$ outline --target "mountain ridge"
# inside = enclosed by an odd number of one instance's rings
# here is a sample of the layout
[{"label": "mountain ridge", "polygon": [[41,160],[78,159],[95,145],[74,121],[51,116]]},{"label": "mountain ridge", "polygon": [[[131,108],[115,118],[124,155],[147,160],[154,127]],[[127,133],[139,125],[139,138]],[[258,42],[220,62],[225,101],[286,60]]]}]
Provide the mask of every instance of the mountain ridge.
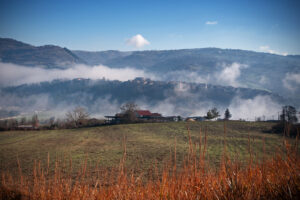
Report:
[{"label": "mountain ridge", "polygon": [[86,62],[84,61],[67,48],[63,48],[55,45],[51,45],[35,46],[25,43],[13,39],[7,38],[0,38],[0,57],[2,62],[18,64],[19,65],[29,66],[31,67],[36,66],[48,68],[63,68],[72,66],[74,64],[86,64]]},{"label": "mountain ridge", "polygon": [[[224,85],[241,86],[251,88],[255,88],[270,91],[286,98],[292,98],[294,102],[300,102],[300,86],[296,77],[300,76],[300,55],[290,55],[286,56],[245,50],[212,48],[203,48],[172,50],[161,50],[131,51],[125,52],[112,50],[106,51],[91,52],[85,51],[74,51],[56,46],[52,45],[47,45],[39,47],[35,47],[12,39],[0,39],[0,57],[3,63],[9,61],[16,64],[24,64],[31,67],[36,66],[42,66],[48,69],[57,68],[63,69],[67,68],[71,68],[77,64],[84,64],[90,66],[104,65],[110,68],[129,68],[142,70],[145,75],[150,74],[159,80],[168,81],[184,81],[201,83],[209,83],[215,85]],[[3,52],[8,52],[8,57],[3,56]],[[56,52],[62,52],[61,54]]]},{"label": "mountain ridge", "polygon": [[[257,97],[266,98],[270,98],[274,102],[283,104],[289,101],[276,94],[271,93],[266,91],[247,88],[237,88],[229,86],[218,86],[209,84],[191,83],[171,81],[170,82],[158,81],[142,78],[137,78],[133,80],[123,81],[114,81],[101,79],[97,80],[85,79],[78,78],[71,80],[57,80],[32,84],[26,84],[2,88],[0,93],[3,98],[0,103],[4,108],[14,107],[13,111],[21,112],[25,110],[58,110],[60,112],[71,106],[85,106],[91,114],[114,114],[119,108],[123,104],[127,102],[135,102],[141,107],[168,115],[181,115],[186,116],[195,115],[208,109],[213,106],[223,109],[230,106],[238,97],[238,101],[248,101]],[[6,101],[6,97],[13,98],[13,101]]]}]

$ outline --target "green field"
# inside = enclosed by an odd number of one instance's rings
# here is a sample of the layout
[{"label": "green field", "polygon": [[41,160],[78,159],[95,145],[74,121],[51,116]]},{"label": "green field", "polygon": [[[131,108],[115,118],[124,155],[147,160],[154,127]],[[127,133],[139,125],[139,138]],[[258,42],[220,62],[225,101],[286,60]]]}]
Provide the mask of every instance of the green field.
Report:
[{"label": "green field", "polygon": [[[32,166],[35,160],[41,161],[44,167],[49,153],[50,157],[50,164],[54,165],[55,160],[67,160],[68,164],[71,157],[74,171],[80,166],[87,157],[89,165],[95,166],[95,163],[99,162],[99,166],[107,168],[118,166],[119,162],[123,155],[123,146],[124,136],[126,139],[127,156],[126,164],[128,168],[134,168],[143,171],[153,167],[155,162],[160,166],[171,159],[171,156],[174,151],[175,136],[177,143],[177,160],[179,164],[187,154],[189,141],[187,126],[190,129],[192,142],[199,144],[199,136],[200,128],[202,128],[202,136],[204,139],[204,130],[207,129],[207,153],[209,162],[217,166],[223,153],[224,135],[224,122],[175,122],[171,123],[157,123],[135,124],[107,126],[88,128],[57,130],[29,131],[16,131],[0,132],[0,171],[18,171],[17,158],[19,158],[23,172],[30,174],[32,170]],[[261,122],[243,122],[229,121],[226,126],[227,128],[226,140],[227,146],[227,152],[232,155],[238,153],[241,160],[246,159],[249,155],[249,144],[248,137],[250,134],[253,152],[259,160],[262,157],[263,147],[262,139],[265,138],[265,150],[266,156],[272,156],[282,144],[282,136],[263,132],[270,129],[274,124]]]}]

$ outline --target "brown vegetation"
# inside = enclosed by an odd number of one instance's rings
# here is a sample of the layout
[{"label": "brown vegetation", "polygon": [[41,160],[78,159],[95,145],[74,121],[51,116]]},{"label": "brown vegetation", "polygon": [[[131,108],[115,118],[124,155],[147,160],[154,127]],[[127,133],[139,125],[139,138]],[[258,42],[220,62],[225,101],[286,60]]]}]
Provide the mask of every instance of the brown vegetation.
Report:
[{"label": "brown vegetation", "polygon": [[94,169],[88,168],[87,159],[83,164],[81,169],[78,173],[77,177],[72,177],[69,172],[72,171],[72,161],[56,162],[53,174],[49,165],[49,157],[46,166],[42,167],[41,163],[35,163],[32,178],[24,176],[20,166],[18,176],[12,176],[8,173],[2,173],[1,181],[0,194],[0,199],[119,199],[300,199],[300,162],[298,154],[298,136],[295,141],[295,144],[291,145],[284,138],[283,143],[284,148],[279,148],[277,154],[271,159],[266,160],[264,154],[262,161],[254,161],[252,153],[253,146],[249,135],[249,159],[246,164],[239,162],[238,155],[230,159],[226,152],[226,127],[224,123],[224,147],[221,165],[216,169],[210,167],[206,160],[207,143],[206,142],[206,132],[203,140],[200,133],[200,141],[192,141],[188,129],[189,141],[189,152],[181,168],[177,168],[173,163],[176,163],[176,139],[175,137],[174,153],[160,174],[159,169],[154,167],[152,173],[150,173],[146,180],[141,178],[143,174],[138,174],[133,171],[128,172],[125,165],[126,157],[126,139],[123,143],[124,147],[123,156],[117,169],[103,170],[97,167]]}]

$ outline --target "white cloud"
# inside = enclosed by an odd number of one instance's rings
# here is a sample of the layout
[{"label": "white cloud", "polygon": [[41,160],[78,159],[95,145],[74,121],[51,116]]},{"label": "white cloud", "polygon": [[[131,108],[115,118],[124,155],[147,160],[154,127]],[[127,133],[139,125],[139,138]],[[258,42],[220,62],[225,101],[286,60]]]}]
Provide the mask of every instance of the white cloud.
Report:
[{"label": "white cloud", "polygon": [[137,77],[141,77],[154,78],[152,75],[141,70],[130,68],[124,68],[120,69],[110,68],[106,66],[100,65],[90,67],[85,65],[74,65],[73,67],[65,69],[47,69],[36,67],[28,67],[7,63],[0,63],[0,86],[17,85],[27,83],[36,83],[44,81],[51,81],[55,79],[72,79],[76,78],[99,79],[104,78],[110,80],[116,80],[125,81],[133,79]]},{"label": "white cloud", "polygon": [[81,65],[75,65],[72,67],[65,69],[48,69],[37,67],[29,67],[13,64],[0,62],[0,86],[17,85],[27,83],[36,83],[44,81],[51,81],[55,79],[72,79],[76,78],[99,79],[104,78],[110,80],[116,80],[125,81],[133,79],[137,77],[142,77],[149,78],[153,80],[174,81],[180,81],[215,84],[232,86],[236,87],[241,86],[238,80],[241,74],[241,70],[247,67],[246,65],[235,63],[228,65],[221,65],[220,70],[210,75],[200,74],[197,72],[192,72],[184,70],[169,72],[171,73],[159,74],[152,74],[139,69],[129,68],[124,68],[120,69],[112,68],[102,65],[91,66]]},{"label": "white cloud", "polygon": [[270,96],[256,96],[255,98],[251,99],[242,99],[238,97],[235,97],[232,101],[229,107],[229,109],[232,114],[233,119],[243,119],[253,121],[257,117],[265,117],[265,119],[277,119],[277,114],[279,113],[277,112],[281,110],[281,105],[278,104],[274,102]]},{"label": "white cloud", "polygon": [[218,21],[208,21],[204,24],[209,25],[217,25],[218,23]]},{"label": "white cloud", "polygon": [[265,52],[272,54],[276,54],[285,56],[289,54],[285,52],[283,53],[273,50],[267,45],[263,46],[260,46],[259,49],[260,51]]},{"label": "white cloud", "polygon": [[[268,46],[261,46],[258,48],[262,51],[266,52],[270,51],[270,47]],[[271,49],[271,51],[272,51],[272,50]]]},{"label": "white cloud", "polygon": [[293,92],[294,92],[299,89],[300,89],[300,74],[296,74],[295,72],[295,74],[287,73],[282,81],[283,81],[283,83],[284,87]]},{"label": "white cloud", "polygon": [[126,41],[127,44],[136,48],[141,48],[146,45],[148,45],[151,43],[145,39],[142,35],[138,34],[134,36]]},{"label": "white cloud", "polygon": [[[102,65],[90,67],[83,65],[77,65],[72,68],[64,69],[48,69],[19,66],[14,64],[0,63],[0,86],[11,85],[16,85],[24,83],[36,83],[42,81],[50,81],[54,79],[64,79],[83,78],[98,79],[104,77],[110,80],[118,80],[125,81],[140,76],[148,77],[154,80],[154,76],[143,71],[129,68],[121,69],[113,69]],[[192,92],[193,86],[185,83],[178,83],[170,94],[166,94],[167,98],[163,100],[153,102],[147,99],[141,97],[136,99],[136,103],[143,109],[149,109],[153,112],[158,112],[167,115],[200,116],[205,115],[208,109],[212,107],[217,106],[223,114],[224,105],[215,105],[214,102],[206,100],[203,101],[199,99],[199,95]],[[279,111],[281,106],[273,102],[270,96],[258,96],[251,99],[242,99],[236,96],[228,106],[234,119],[244,118],[243,119],[253,120],[257,117],[266,116],[269,120]],[[0,105],[5,108],[18,107],[20,111],[45,110],[50,109],[57,114],[54,116],[64,116],[64,113],[74,105],[69,103],[63,102],[53,107],[52,103],[48,98],[50,94],[42,94],[45,96],[32,96],[25,98],[20,98],[12,96],[5,97],[0,95]],[[232,65],[224,65],[218,73],[206,78],[212,83],[216,80],[218,84],[224,83],[238,85],[237,79],[240,75],[240,69],[246,66],[234,62]],[[112,102],[110,96],[95,99],[94,103],[89,105],[90,109],[99,116],[117,113],[121,104],[116,101]],[[300,75],[289,74],[285,76],[288,84],[293,81],[300,85]],[[83,100],[90,98],[89,94],[84,95],[84,92],[78,92]],[[195,74],[191,75],[196,78]],[[27,108],[24,110],[23,107]]]},{"label": "white cloud", "polygon": [[196,71],[180,70],[174,71],[157,75],[158,79],[166,81],[181,81],[186,82],[205,83],[217,85],[223,85],[237,87],[243,86],[243,85],[239,83],[238,78],[239,78],[241,74],[241,70],[246,68],[249,66],[248,65],[237,63],[233,63],[228,65],[224,64],[219,66],[220,70],[216,71],[215,73],[209,74],[203,74],[202,75],[200,71]]},{"label": "white cloud", "polygon": [[190,85],[183,82],[178,82],[180,83],[177,83],[174,89],[175,94],[179,95],[183,96],[181,95],[185,95],[189,92],[190,88]]},{"label": "white cloud", "polygon": [[[171,115],[175,116],[179,115],[183,117],[194,116],[205,116],[208,110],[213,107],[217,107],[220,113],[222,119],[224,112],[228,107],[232,115],[233,120],[243,119],[253,121],[258,117],[263,118],[267,120],[273,119],[277,119],[278,113],[281,109],[282,105],[273,101],[272,97],[268,96],[263,96],[259,95],[252,98],[246,99],[240,98],[239,96],[235,96],[232,100],[229,105],[220,105],[208,100],[203,101],[199,100],[199,96],[186,91],[189,95],[187,98],[184,94],[183,96],[178,96],[175,92],[175,96],[170,96],[164,100],[155,102],[155,104],[151,104],[144,99],[139,99],[135,102],[142,108],[151,110],[153,112],[157,112],[161,113],[166,116]],[[185,97],[186,101],[182,101]]]},{"label": "white cloud", "polygon": [[160,101],[155,102],[155,104],[150,103],[146,101],[144,100],[146,99],[139,99],[135,102],[141,107],[139,108],[147,109],[153,112],[157,112],[162,114],[165,116],[177,116],[179,115],[183,117],[194,116],[204,116],[206,113],[208,108],[214,107],[215,106],[212,102],[208,101],[199,101],[196,94],[193,94],[188,92],[186,93],[189,93],[188,99],[186,96],[178,96],[178,94],[172,95],[165,99]]},{"label": "white cloud", "polygon": [[266,76],[262,75],[259,80],[260,85],[261,84],[265,84],[269,82],[268,78]]},{"label": "white cloud", "polygon": [[223,70],[220,72],[215,74],[216,79],[216,83],[225,85],[229,85],[235,87],[241,86],[240,85],[237,81],[241,73],[241,69],[243,68],[247,68],[247,65],[243,65],[238,63],[234,63],[231,65],[223,66]]}]

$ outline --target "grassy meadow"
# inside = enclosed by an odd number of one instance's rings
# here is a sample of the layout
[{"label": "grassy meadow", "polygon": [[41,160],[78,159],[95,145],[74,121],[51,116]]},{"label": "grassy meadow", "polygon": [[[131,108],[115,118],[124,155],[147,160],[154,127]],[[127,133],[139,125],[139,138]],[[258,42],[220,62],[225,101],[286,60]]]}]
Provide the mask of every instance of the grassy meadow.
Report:
[{"label": "grassy meadow", "polygon": [[[86,158],[89,165],[94,167],[97,162],[102,168],[110,168],[118,165],[123,155],[124,148],[122,144],[126,143],[126,167],[142,171],[149,169],[156,163],[160,167],[165,163],[171,160],[172,154],[174,153],[175,139],[176,137],[176,143],[177,165],[181,164],[189,149],[189,138],[188,129],[190,130],[191,142],[199,146],[200,136],[200,129],[202,133],[202,143],[204,143],[205,131],[207,135],[207,159],[212,166],[218,166],[223,153],[224,143],[224,122],[180,122],[176,123],[157,123],[135,124],[107,126],[88,128],[56,130],[30,131],[16,131],[0,132],[0,171],[8,170],[13,171],[18,171],[17,159],[19,161],[23,171],[29,175],[32,171],[32,166],[35,160],[46,164],[49,155],[50,161],[50,165],[54,165],[55,160],[72,160],[74,173]],[[273,156],[282,144],[282,136],[263,132],[270,129],[273,123],[255,122],[241,122],[229,121],[226,125],[226,152],[234,158],[237,154],[242,162],[249,157],[249,136],[251,141],[251,149],[253,156],[260,160],[263,155],[263,137],[265,141],[265,156]]]},{"label": "grassy meadow", "polygon": [[31,199],[35,200],[70,199],[187,199],[300,199],[300,160],[298,154],[298,139],[288,139],[278,135],[266,133],[275,124],[263,122],[244,122],[230,121],[225,123],[221,122],[191,122],[134,124],[107,126],[89,128],[39,131],[12,131],[0,133],[0,150],[1,168],[0,199]]}]

